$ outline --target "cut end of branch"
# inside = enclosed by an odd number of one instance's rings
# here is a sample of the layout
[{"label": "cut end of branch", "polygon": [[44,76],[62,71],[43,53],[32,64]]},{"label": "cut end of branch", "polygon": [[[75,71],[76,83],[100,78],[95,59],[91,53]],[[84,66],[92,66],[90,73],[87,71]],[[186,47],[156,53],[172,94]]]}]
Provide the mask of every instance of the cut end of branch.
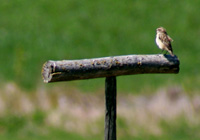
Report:
[{"label": "cut end of branch", "polygon": [[47,62],[43,64],[42,71],[43,72],[41,72],[44,83],[49,83],[52,78],[52,74],[54,69],[55,69],[55,65],[52,65],[51,61],[47,61]]}]

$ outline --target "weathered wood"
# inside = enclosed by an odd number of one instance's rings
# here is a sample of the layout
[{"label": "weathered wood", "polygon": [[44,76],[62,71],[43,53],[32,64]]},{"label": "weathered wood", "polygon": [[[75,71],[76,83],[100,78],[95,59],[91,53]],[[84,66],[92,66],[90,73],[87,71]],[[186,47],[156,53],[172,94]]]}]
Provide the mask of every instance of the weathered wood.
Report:
[{"label": "weathered wood", "polygon": [[114,76],[112,77],[106,77],[105,84],[105,140],[116,140],[116,112],[117,114],[116,107],[116,77]]},{"label": "weathered wood", "polygon": [[53,61],[49,61],[45,63],[42,70],[42,75],[45,83],[51,82],[64,81],[77,80],[94,78],[105,77],[113,76],[128,75],[134,74],[155,73],[178,73],[179,71],[179,61],[177,57],[176,56],[172,57],[171,55],[127,55],[123,56],[117,56],[111,57],[97,58],[91,59],[73,60]]}]

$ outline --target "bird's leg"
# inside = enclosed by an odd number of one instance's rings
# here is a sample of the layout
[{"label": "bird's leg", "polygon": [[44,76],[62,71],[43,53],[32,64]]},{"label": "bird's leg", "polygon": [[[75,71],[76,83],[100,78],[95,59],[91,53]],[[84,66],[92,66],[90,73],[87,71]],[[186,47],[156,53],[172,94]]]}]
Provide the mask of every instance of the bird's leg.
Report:
[{"label": "bird's leg", "polygon": [[161,54],[162,54],[164,50],[161,50]]}]

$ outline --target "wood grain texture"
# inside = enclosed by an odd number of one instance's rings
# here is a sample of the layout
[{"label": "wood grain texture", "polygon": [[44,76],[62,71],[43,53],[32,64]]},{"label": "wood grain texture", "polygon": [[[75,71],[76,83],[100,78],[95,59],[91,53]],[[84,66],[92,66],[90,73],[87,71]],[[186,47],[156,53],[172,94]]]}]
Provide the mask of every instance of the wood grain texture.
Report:
[{"label": "wood grain texture", "polygon": [[105,77],[125,75],[152,73],[178,73],[179,71],[179,61],[177,57],[176,56],[166,55],[126,55],[124,56],[118,56],[98,58],[89,59],[73,60],[51,61],[46,62],[43,66],[42,71],[42,76],[45,83],[62,81],[66,81],[86,79]]},{"label": "wood grain texture", "polygon": [[105,84],[105,138],[103,139],[108,140],[115,140],[117,139],[116,134],[116,123],[117,111],[116,104],[117,96],[116,81],[116,77],[114,76],[112,77],[106,77]]}]

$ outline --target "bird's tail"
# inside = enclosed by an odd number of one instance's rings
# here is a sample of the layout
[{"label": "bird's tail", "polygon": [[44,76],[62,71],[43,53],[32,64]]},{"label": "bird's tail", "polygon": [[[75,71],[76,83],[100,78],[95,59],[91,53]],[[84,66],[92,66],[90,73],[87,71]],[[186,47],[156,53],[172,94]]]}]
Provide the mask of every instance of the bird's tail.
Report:
[{"label": "bird's tail", "polygon": [[171,42],[167,48],[168,53],[169,52],[171,56],[174,56],[173,51],[171,44]]},{"label": "bird's tail", "polygon": [[169,50],[168,51],[172,57],[173,55],[174,57],[173,51]]}]

